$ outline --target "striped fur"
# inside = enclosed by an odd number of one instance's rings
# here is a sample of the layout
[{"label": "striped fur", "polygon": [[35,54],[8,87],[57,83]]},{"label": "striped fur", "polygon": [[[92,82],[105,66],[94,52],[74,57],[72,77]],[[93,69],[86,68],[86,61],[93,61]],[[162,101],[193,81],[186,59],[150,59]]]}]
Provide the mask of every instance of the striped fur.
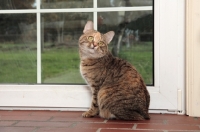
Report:
[{"label": "striped fur", "polygon": [[115,57],[110,53],[108,49],[108,45],[114,35],[112,31],[105,34],[101,34],[93,29],[93,23],[89,21],[86,25],[84,30],[84,34],[80,37],[79,42],[79,50],[81,62],[80,65],[80,70],[81,74],[91,88],[92,92],[92,101],[90,109],[82,114],[83,117],[92,117],[99,114],[102,118],[111,119],[116,118],[114,119],[133,120],[139,120],[150,119],[148,112],[150,101],[150,97],[149,93],[146,88],[145,84],[141,76],[133,66],[128,62],[121,59]]}]

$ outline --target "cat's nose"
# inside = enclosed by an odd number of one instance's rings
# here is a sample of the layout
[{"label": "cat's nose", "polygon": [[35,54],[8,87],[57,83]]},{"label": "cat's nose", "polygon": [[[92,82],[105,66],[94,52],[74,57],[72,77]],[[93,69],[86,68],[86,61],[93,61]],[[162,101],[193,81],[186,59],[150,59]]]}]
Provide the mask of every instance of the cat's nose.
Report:
[{"label": "cat's nose", "polygon": [[98,44],[94,42],[93,44],[95,48],[97,45]]}]

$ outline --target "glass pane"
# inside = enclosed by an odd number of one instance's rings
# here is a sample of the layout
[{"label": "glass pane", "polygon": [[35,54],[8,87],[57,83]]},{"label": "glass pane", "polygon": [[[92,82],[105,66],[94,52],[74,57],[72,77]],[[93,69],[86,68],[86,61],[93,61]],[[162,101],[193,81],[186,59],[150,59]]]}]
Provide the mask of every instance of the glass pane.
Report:
[{"label": "glass pane", "polygon": [[85,82],[82,78],[79,71],[79,66],[80,62],[78,48],[78,42],[79,38],[83,32],[84,27],[86,22],[89,20],[93,20],[93,13],[53,13],[47,14],[42,14],[42,69],[42,82],[45,83],[63,83],[78,84],[85,83]]},{"label": "glass pane", "polygon": [[36,14],[0,14],[0,83],[36,83],[37,81],[37,66],[36,55],[37,51],[36,44]]},{"label": "glass pane", "polygon": [[93,6],[93,0],[41,0],[41,9],[54,9],[69,8],[92,8]]},{"label": "glass pane", "polygon": [[36,4],[35,0],[0,0],[1,5],[0,3],[0,9],[34,9],[36,8]]},{"label": "glass pane", "polygon": [[97,1],[98,7],[129,7],[144,6],[152,6],[153,4],[153,0],[99,0]]},{"label": "glass pane", "polygon": [[152,11],[134,11],[126,12],[122,11],[124,12],[102,12],[98,13],[98,30],[103,33],[107,33],[106,32],[111,30],[115,31],[115,36],[110,45],[110,49],[114,55],[129,61],[129,62],[133,64],[143,77],[147,85],[153,85],[153,24],[153,16]]}]

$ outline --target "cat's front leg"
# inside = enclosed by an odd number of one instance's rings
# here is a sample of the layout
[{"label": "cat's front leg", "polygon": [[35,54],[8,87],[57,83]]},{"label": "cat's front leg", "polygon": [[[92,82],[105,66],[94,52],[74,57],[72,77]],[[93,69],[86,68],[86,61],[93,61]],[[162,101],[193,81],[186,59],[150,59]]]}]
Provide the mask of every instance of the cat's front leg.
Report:
[{"label": "cat's front leg", "polygon": [[98,90],[94,88],[92,88],[92,94],[93,92],[91,105],[90,109],[82,114],[83,117],[92,117],[99,114],[99,109],[97,101],[97,96]]}]

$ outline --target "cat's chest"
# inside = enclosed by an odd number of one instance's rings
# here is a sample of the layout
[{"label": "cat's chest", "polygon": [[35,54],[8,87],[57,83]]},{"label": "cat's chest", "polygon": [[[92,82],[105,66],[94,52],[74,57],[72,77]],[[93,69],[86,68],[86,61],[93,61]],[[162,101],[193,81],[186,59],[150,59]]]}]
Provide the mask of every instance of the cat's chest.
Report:
[{"label": "cat's chest", "polygon": [[83,78],[86,78],[84,76],[85,72],[82,70],[84,69],[81,63],[80,65],[80,72]]},{"label": "cat's chest", "polygon": [[96,66],[87,66],[80,64],[80,72],[82,76],[88,84],[89,83],[92,81],[94,81],[100,78],[101,78],[101,76],[102,68],[100,68]]},{"label": "cat's chest", "polygon": [[80,72],[83,77],[87,77],[87,75],[97,74],[96,73],[100,70],[96,67],[94,66],[84,66],[80,64]]}]

